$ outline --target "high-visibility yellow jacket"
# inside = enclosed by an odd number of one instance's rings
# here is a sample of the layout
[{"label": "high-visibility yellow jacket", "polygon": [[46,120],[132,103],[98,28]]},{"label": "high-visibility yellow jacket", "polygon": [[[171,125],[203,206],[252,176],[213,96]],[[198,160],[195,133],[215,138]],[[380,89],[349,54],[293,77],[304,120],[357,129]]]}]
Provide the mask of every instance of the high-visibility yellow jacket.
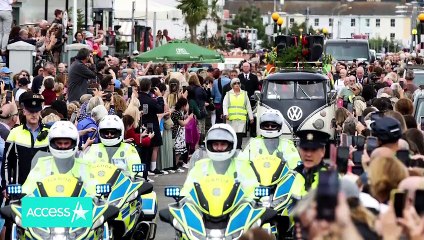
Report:
[{"label": "high-visibility yellow jacket", "polygon": [[[31,162],[33,158],[38,151],[47,151],[49,142],[47,137],[40,141],[36,139],[34,139],[29,129],[23,124],[11,130],[5,143],[5,146],[1,171],[2,181],[2,188],[10,184],[15,183],[24,184],[31,169]],[[40,124],[40,132],[49,130],[49,129]]]},{"label": "high-visibility yellow jacket", "polygon": [[[37,162],[31,170],[25,182],[22,187],[23,193],[30,194],[35,190],[37,186],[37,182],[39,182],[45,178],[52,175],[56,174],[60,174],[57,166],[53,156],[48,156],[44,157],[37,158]],[[75,158],[73,167],[67,172],[61,174],[69,174],[77,178],[81,181],[86,182],[89,178],[89,165],[79,158]]]},{"label": "high-visibility yellow jacket", "polygon": [[[251,166],[249,161],[238,160],[233,158],[227,170],[224,175],[235,178],[235,180],[239,182],[243,189],[247,198],[252,199],[254,198],[254,192],[255,188],[259,185],[257,178]],[[205,176],[218,174],[215,169],[213,165],[213,161],[208,158],[197,161],[194,166],[189,172],[183,187],[181,191],[181,196],[188,196],[190,191],[193,187],[195,182],[199,182]]]},{"label": "high-visibility yellow jacket", "polygon": [[117,168],[122,170],[126,176],[134,177],[136,173],[132,172],[132,165],[141,163],[140,157],[135,147],[128,143],[122,142],[112,157],[109,156],[105,145],[101,143],[93,144],[81,157],[88,163],[105,162],[109,163],[114,164]]},{"label": "high-visibility yellow jacket", "polygon": [[245,91],[244,90],[240,90],[240,94],[238,95],[233,94],[229,93],[228,108],[228,116],[230,121],[235,120],[239,120],[246,121],[248,112],[246,108],[247,104],[246,103],[248,99],[247,100],[247,95]]}]

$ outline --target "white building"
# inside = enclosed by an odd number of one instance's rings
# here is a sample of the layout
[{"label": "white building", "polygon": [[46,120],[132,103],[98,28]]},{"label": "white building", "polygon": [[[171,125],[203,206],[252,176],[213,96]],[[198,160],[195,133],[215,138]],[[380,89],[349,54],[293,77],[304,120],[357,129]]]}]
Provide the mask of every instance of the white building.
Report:
[{"label": "white building", "polygon": [[[356,1],[352,2],[342,1],[318,1],[310,1],[300,0],[294,1],[286,0],[283,5],[277,8],[286,22],[282,26],[288,26],[295,22],[299,24],[307,21],[306,16],[307,8],[309,8],[309,25],[316,29],[327,28],[331,36],[335,38],[349,38],[354,34],[365,34],[372,38],[392,39],[408,47],[411,39],[411,25],[410,12],[403,16],[396,15],[396,6],[402,3],[403,0],[395,1],[366,1]],[[263,1],[252,1],[252,4],[259,8],[263,17],[264,24],[273,24],[270,14],[274,11],[274,1],[262,0]],[[226,1],[225,9],[229,9],[231,14],[236,14],[240,7],[246,7],[246,1],[234,0],[232,1]]]}]

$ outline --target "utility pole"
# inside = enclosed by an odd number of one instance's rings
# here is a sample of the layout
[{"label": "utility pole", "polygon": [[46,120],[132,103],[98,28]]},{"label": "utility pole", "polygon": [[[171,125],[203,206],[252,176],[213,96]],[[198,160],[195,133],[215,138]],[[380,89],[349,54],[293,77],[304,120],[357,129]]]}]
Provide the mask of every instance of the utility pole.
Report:
[{"label": "utility pole", "polygon": [[[410,31],[412,34],[412,30],[416,28],[417,24],[417,6],[415,5],[412,6],[411,21],[411,27]],[[410,34],[412,35],[411,38],[410,50],[412,51],[414,48],[415,35]],[[417,42],[418,44],[418,41]]]},{"label": "utility pole", "polygon": [[73,16],[72,18],[73,28],[72,26],[73,32],[73,36],[75,36],[77,32],[78,28],[77,23],[78,25],[77,18],[77,8],[78,10],[77,4],[77,0],[73,0],[73,14],[72,12]]},{"label": "utility pole", "polygon": [[307,7],[306,12],[306,19],[305,23],[306,27],[306,34],[309,34],[309,21],[310,9],[311,8]]},{"label": "utility pole", "polygon": [[[135,1],[133,1],[132,4],[132,12],[131,10],[132,14],[131,18],[132,24],[132,29],[131,27],[132,31],[131,38],[130,51],[128,52],[132,53],[135,49],[134,37],[135,33],[135,22],[134,18],[135,10]],[[146,31],[145,34],[147,33]]]}]

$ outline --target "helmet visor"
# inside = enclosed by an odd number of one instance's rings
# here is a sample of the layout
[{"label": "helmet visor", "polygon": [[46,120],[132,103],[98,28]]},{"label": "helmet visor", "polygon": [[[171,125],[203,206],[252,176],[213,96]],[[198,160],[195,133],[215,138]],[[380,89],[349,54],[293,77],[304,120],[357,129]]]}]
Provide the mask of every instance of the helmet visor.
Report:
[{"label": "helmet visor", "polygon": [[270,122],[268,121],[266,122],[262,122],[260,125],[260,129],[271,131],[275,130],[279,130],[281,129],[281,125],[274,122]]},{"label": "helmet visor", "polygon": [[227,152],[232,150],[234,146],[233,147],[233,142],[222,140],[211,140],[207,142],[207,149],[211,152]]},{"label": "helmet visor", "polygon": [[104,139],[112,139],[119,138],[121,134],[121,131],[117,129],[101,129],[99,132],[101,137]]},{"label": "helmet visor", "polygon": [[55,149],[58,150],[69,150],[75,148],[76,144],[76,141],[70,138],[55,138],[50,141],[50,146]]}]

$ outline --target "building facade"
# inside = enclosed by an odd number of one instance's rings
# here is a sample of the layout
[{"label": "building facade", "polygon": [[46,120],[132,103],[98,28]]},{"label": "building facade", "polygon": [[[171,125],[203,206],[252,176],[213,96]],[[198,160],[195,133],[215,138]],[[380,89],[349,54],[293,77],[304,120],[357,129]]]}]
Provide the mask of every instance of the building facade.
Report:
[{"label": "building facade", "polygon": [[[250,6],[255,6],[259,8],[263,17],[263,21],[265,25],[272,25],[271,13],[276,9],[284,20],[284,26],[290,27],[295,21],[298,25],[304,22],[316,30],[324,28],[328,29],[331,38],[349,38],[353,35],[367,35],[371,38],[379,38],[396,41],[403,46],[409,46],[411,39],[411,17],[412,7],[406,8],[404,15],[397,15],[398,6],[407,3],[405,0],[398,0],[394,1],[386,0],[373,1],[359,0],[355,0],[352,2],[345,0],[319,0],[313,1],[303,0],[294,0],[296,1],[285,0],[283,5],[279,5],[279,1],[259,0],[253,1],[249,1]],[[228,9],[230,14],[236,14],[239,8],[248,6],[245,1],[238,0],[226,1],[224,9]],[[272,31],[272,27],[268,27],[268,33]]]}]

